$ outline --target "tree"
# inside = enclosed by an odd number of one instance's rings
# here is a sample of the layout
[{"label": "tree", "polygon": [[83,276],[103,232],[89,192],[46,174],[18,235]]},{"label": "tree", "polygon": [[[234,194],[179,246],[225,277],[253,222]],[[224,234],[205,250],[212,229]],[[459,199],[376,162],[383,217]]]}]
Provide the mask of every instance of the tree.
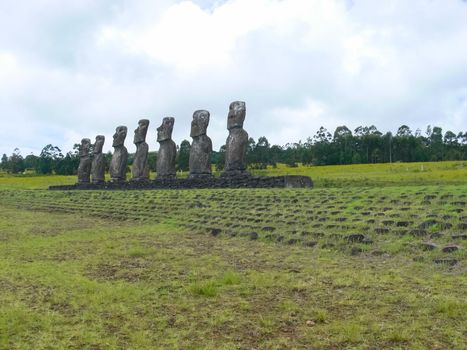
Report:
[{"label": "tree", "polygon": [[322,126],[320,128],[313,137],[313,144],[314,152],[313,156],[315,164],[320,165],[328,164],[330,152],[329,151],[330,147],[329,146],[332,139],[331,134],[327,130],[327,129]]},{"label": "tree", "polygon": [[444,136],[444,148],[445,146],[444,160],[451,160],[462,159],[462,154],[457,135],[453,132],[451,131],[447,131]]},{"label": "tree", "polygon": [[449,146],[454,146],[458,145],[458,141],[457,136],[454,132],[450,131],[447,131],[444,136],[444,143]]},{"label": "tree", "polygon": [[313,138],[314,138],[315,142],[328,143],[331,141],[331,135],[327,130],[327,129],[322,126],[321,126],[319,130],[316,133]]},{"label": "tree", "polygon": [[369,128],[361,126],[359,126],[354,130],[355,144],[355,153],[353,156],[352,163],[367,163],[368,161],[367,152],[365,152],[366,147],[365,146],[364,141],[364,137],[367,133]]},{"label": "tree", "polygon": [[[76,175],[80,160],[79,153],[80,144],[74,144],[73,150],[69,152],[63,157],[59,148],[57,147],[50,151],[51,155],[50,155],[53,159],[53,163],[52,167],[54,172],[59,175]],[[52,154],[58,151],[58,153],[53,156]],[[92,154],[92,148],[91,146],[90,154]]]},{"label": "tree", "polygon": [[354,132],[356,152],[359,154],[358,157],[354,155],[353,158],[353,162],[359,160],[364,163],[375,162],[382,158],[383,152],[383,141],[382,134],[373,124],[369,127],[360,126],[356,128]]},{"label": "tree", "polygon": [[283,150],[281,146],[277,145],[272,145],[274,146],[271,146],[269,151],[269,155],[271,159],[271,164],[273,168],[277,167],[277,163],[281,161],[282,153],[283,155]]},{"label": "tree", "polygon": [[246,159],[248,166],[257,162],[255,150],[256,145],[255,140],[251,137],[248,139],[248,143],[246,153]]},{"label": "tree", "polygon": [[335,155],[335,164],[350,164],[352,161],[352,155],[353,151],[352,142],[353,142],[352,137],[352,132],[345,126],[338,126],[335,131],[333,138],[333,142],[336,150]]},{"label": "tree", "polygon": [[16,174],[24,171],[24,160],[18,148],[15,148],[11,156],[9,157],[8,162],[8,167],[7,171]]},{"label": "tree", "polygon": [[42,150],[40,156],[36,165],[36,172],[42,174],[51,174],[54,170],[55,164],[57,160],[63,158],[63,153],[62,155],[61,151],[59,147],[48,144]]},{"label": "tree", "polygon": [[[109,170],[112,158],[112,154],[111,151],[109,151],[104,155],[105,163],[105,171],[108,172]],[[151,170],[155,171],[155,162],[154,164],[154,168]],[[150,161],[150,159],[147,160]]]},{"label": "tree", "polygon": [[55,162],[54,166],[54,170],[56,174],[61,175],[73,175],[77,174],[77,170],[80,162],[79,154],[71,151],[67,153],[65,157],[57,159]]},{"label": "tree", "polygon": [[221,146],[217,155],[217,157],[218,157],[216,162],[215,165],[216,170],[219,171],[223,170],[225,166],[225,161],[226,145],[222,145],[224,146]]},{"label": "tree", "polygon": [[431,156],[431,160],[434,161],[438,161],[443,160],[443,139],[442,130],[440,127],[434,126],[431,133],[429,137],[429,143]]},{"label": "tree", "polygon": [[382,136],[383,159],[382,161],[392,163],[393,161],[393,136],[391,132],[387,132],[386,134]]},{"label": "tree", "polygon": [[189,169],[189,158],[191,145],[190,145],[189,141],[185,140],[183,140],[180,145],[179,151],[177,155],[177,170],[186,171],[190,170]]},{"label": "tree", "polygon": [[289,167],[297,167],[298,165],[297,163],[299,159],[297,152],[297,147],[300,146],[296,143],[289,143],[284,146],[285,147],[284,152],[284,163]]},{"label": "tree", "polygon": [[25,169],[35,169],[37,164],[38,158],[37,156],[31,153],[25,157],[24,162]]},{"label": "tree", "polygon": [[459,143],[461,158],[459,159],[466,160],[467,160],[467,131],[465,132],[459,132],[457,136]]},{"label": "tree", "polygon": [[416,160],[414,155],[415,153],[414,142],[415,138],[412,134],[410,129],[407,125],[403,125],[399,127],[395,137],[393,138],[394,154],[394,160],[408,162]]},{"label": "tree", "polygon": [[8,156],[5,154],[4,153],[1,159],[0,167],[3,171],[7,171],[8,167]]},{"label": "tree", "polygon": [[258,140],[253,150],[255,162],[257,168],[264,169],[270,164],[272,165],[275,164],[269,155],[270,146],[269,142],[265,136],[261,136]]},{"label": "tree", "polygon": [[155,172],[156,170],[157,156],[157,152],[153,151],[154,152],[148,152],[148,162],[149,170]]},{"label": "tree", "polygon": [[395,136],[406,137],[412,136],[412,133],[410,129],[407,125],[403,125],[399,127],[397,132]]},{"label": "tree", "polygon": [[311,165],[313,161],[313,141],[311,137],[308,137],[303,145],[300,150],[300,160],[303,165]]}]

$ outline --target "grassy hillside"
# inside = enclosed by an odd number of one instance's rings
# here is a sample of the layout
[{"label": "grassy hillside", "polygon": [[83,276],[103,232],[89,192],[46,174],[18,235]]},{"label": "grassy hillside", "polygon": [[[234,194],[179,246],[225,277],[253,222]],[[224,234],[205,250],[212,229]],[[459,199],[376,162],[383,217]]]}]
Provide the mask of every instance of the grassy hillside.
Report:
[{"label": "grassy hillside", "polygon": [[271,176],[288,174],[293,175],[304,175],[312,177],[317,187],[373,186],[402,185],[445,184],[467,184],[467,161],[450,161],[445,162],[406,163],[366,164],[327,166],[300,166],[296,168],[291,168],[284,165],[280,165],[275,169],[259,170],[253,171],[259,175],[267,175]]},{"label": "grassy hillside", "polygon": [[[306,175],[312,178],[316,187],[376,186],[399,185],[419,185],[430,184],[434,185],[457,184],[467,184],[467,161],[449,161],[445,162],[407,163],[377,164],[364,164],[337,166],[300,166],[293,168],[280,164],[275,168],[270,167],[264,170],[250,170],[253,175],[271,176],[290,175]],[[76,176],[10,176],[6,174],[0,174],[0,188],[24,188],[31,189],[40,188],[44,189],[51,185],[61,185],[72,184],[76,182]],[[181,177],[187,177],[187,172],[177,174]],[[215,172],[215,176],[219,176],[219,172]],[[156,176],[151,173],[152,179]],[[127,178],[132,178],[129,173]]]},{"label": "grassy hillside", "polygon": [[[75,179],[60,177],[0,178],[0,349],[129,349],[406,349],[464,349],[467,318],[466,215],[467,189],[465,182],[465,162],[443,163],[425,163],[420,175],[421,184],[413,185],[417,164],[404,171],[402,163],[391,169],[389,165],[304,168],[292,168],[311,175],[318,184],[315,189],[292,189],[117,191],[44,191],[49,184],[74,183]],[[319,179],[318,170],[341,186],[332,188]],[[267,173],[283,174],[291,168],[278,168]]]}]

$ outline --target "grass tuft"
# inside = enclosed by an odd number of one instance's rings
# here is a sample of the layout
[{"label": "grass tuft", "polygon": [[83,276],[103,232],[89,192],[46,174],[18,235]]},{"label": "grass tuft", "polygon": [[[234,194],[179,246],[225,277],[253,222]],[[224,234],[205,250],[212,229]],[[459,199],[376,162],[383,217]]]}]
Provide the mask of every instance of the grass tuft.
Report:
[{"label": "grass tuft", "polygon": [[194,295],[207,297],[211,298],[212,297],[216,297],[218,294],[218,288],[215,282],[211,280],[206,280],[208,281],[201,281],[193,282],[193,283],[189,285],[188,290]]},{"label": "grass tuft", "polygon": [[240,284],[241,280],[240,275],[232,271],[226,271],[222,276],[220,280],[220,283],[223,285],[235,285]]}]

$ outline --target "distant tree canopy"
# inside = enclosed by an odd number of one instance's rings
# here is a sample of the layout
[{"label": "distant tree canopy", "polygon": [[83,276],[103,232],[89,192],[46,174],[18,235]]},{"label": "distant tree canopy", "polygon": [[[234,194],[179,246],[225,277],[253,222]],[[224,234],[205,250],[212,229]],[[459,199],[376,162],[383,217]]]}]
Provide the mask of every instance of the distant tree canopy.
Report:
[{"label": "distant tree canopy", "polygon": [[190,150],[191,146],[189,141],[185,140],[184,139],[181,143],[177,153],[176,166],[177,164],[177,170],[184,171],[188,171],[189,169],[189,158]]},{"label": "distant tree canopy", "polygon": [[260,137],[257,143],[250,137],[247,158],[250,168],[263,168],[269,165],[273,166],[277,163],[283,163],[292,167],[300,163],[307,165],[327,165],[369,163],[404,162],[453,160],[467,160],[467,132],[455,133],[449,130],[443,134],[441,128],[428,126],[424,136],[419,129],[414,134],[406,124],[399,127],[395,136],[390,131],[384,134],[373,125],[368,127],[359,125],[353,132],[346,126],[338,126],[332,135],[326,128],[322,127],[311,137],[307,138],[306,142],[289,143],[284,146],[271,145],[265,137]]},{"label": "distant tree canopy", "polygon": [[38,174],[48,174],[71,175],[76,174],[79,163],[78,148],[77,143],[74,147],[74,151],[69,152],[64,156],[59,148],[50,144],[43,148],[39,156],[31,154],[23,158],[20,153],[19,149],[16,148],[9,157],[5,154],[3,154],[0,165],[0,168],[6,172],[15,174],[24,172],[26,170],[33,170]]},{"label": "distant tree canopy", "polygon": [[15,148],[11,155],[9,157],[5,154],[3,154],[0,165],[2,169],[3,170],[9,173],[13,173],[14,174],[22,172],[25,170],[25,161],[21,154],[19,149]]},{"label": "distant tree canopy", "polygon": [[[261,169],[281,163],[293,167],[300,163],[307,165],[328,165],[370,163],[405,162],[454,160],[467,160],[467,131],[455,133],[451,131],[442,132],[440,127],[428,125],[424,134],[418,129],[414,132],[406,125],[400,126],[394,136],[391,132],[381,133],[374,125],[357,127],[353,132],[346,126],[338,126],[332,135],[326,128],[322,127],[311,137],[307,138],[305,142],[289,143],[283,146],[271,145],[266,137],[261,135],[256,142],[253,138],[249,139],[247,151],[247,159],[250,169]],[[49,144],[44,147],[39,156],[31,154],[23,158],[19,149],[15,148],[10,156],[3,154],[1,158],[0,169],[9,173],[21,173],[28,169],[40,174],[52,174],[71,175],[76,174],[79,163],[79,144],[74,145],[73,150],[64,155],[59,147]],[[188,140],[183,140],[178,148],[177,159],[177,169],[183,171],[189,170],[189,160],[190,144]],[[216,170],[222,170],[225,162],[225,144],[217,151],[213,151],[211,161],[215,166]],[[157,152],[149,152],[149,164],[151,171],[155,170]],[[108,170],[112,154],[108,151],[105,155]]]}]

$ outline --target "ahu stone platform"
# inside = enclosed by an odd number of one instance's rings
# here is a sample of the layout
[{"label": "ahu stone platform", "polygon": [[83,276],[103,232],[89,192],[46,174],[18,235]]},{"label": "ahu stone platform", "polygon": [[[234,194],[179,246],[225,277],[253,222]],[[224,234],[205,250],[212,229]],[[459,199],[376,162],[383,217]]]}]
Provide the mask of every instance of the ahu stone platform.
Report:
[{"label": "ahu stone platform", "polygon": [[178,179],[180,178],[119,182],[104,182],[99,184],[89,183],[79,183],[72,185],[50,186],[48,190],[132,190],[163,189],[195,189],[218,188],[309,188],[313,187],[313,183],[310,177],[304,176],[280,176],[272,177],[250,176],[241,175],[241,176],[224,177],[188,178]]}]

